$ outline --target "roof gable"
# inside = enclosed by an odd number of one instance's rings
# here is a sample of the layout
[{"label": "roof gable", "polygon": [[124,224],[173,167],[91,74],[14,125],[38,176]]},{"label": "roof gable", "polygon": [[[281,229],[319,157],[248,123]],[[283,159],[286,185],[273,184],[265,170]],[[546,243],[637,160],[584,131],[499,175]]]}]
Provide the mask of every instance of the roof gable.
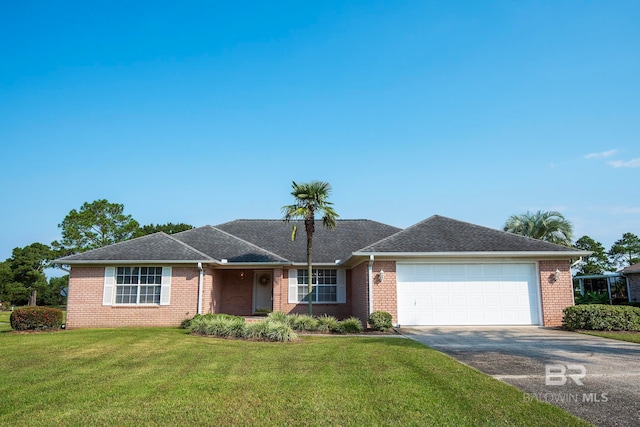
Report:
[{"label": "roof gable", "polygon": [[[338,260],[344,261],[351,257],[352,253],[358,249],[400,231],[402,229],[374,221],[358,219],[356,220],[338,220],[334,229],[330,230],[324,227],[321,220],[316,220],[313,241],[313,263],[333,264]],[[241,219],[217,225],[216,228],[220,229],[269,251],[277,254],[295,263],[306,263],[306,241],[303,221],[291,221],[287,223],[281,220],[251,220]],[[298,227],[298,235],[295,241],[292,241],[291,236],[293,224]]]},{"label": "roof gable", "polygon": [[437,215],[431,217],[377,242],[365,247],[357,252],[366,253],[450,253],[475,252],[536,252],[575,253],[576,249],[481,226]]},{"label": "roof gable", "polygon": [[211,261],[211,257],[177,240],[163,232],[159,232],[153,234],[129,240],[89,251],[67,256],[54,261],[58,263],[65,264],[113,261],[163,261],[190,262]]}]

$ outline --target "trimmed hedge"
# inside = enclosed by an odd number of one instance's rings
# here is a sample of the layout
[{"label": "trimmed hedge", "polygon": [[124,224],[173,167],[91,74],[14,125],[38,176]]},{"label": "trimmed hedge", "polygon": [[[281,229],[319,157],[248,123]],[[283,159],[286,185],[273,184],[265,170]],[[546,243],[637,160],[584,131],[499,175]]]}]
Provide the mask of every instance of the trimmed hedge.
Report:
[{"label": "trimmed hedge", "polygon": [[589,330],[618,331],[640,331],[640,308],[628,306],[615,306],[596,304],[580,305],[568,307],[563,310],[564,315],[563,320],[563,328],[570,330],[582,329]]},{"label": "trimmed hedge", "polygon": [[10,316],[10,325],[15,330],[34,330],[59,329],[63,323],[63,312],[57,308],[41,307],[36,306],[34,307],[28,307],[18,308],[13,311]]}]

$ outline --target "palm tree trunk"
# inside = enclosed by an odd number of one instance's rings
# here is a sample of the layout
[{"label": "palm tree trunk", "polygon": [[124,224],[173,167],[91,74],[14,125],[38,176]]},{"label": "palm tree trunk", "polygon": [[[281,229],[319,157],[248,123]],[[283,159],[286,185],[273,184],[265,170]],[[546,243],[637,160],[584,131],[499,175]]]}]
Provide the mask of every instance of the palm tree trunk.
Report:
[{"label": "palm tree trunk", "polygon": [[312,234],[307,233],[307,261],[308,283],[308,300],[309,316],[313,316],[312,301],[313,293],[312,295],[313,288],[312,283],[313,279],[312,272],[313,268],[312,267]]}]

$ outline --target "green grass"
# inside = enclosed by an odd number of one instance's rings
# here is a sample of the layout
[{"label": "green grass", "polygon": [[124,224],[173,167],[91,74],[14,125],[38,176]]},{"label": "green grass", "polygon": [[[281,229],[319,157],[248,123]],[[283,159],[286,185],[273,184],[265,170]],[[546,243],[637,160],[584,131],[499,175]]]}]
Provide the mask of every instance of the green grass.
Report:
[{"label": "green grass", "polygon": [[629,332],[607,331],[593,331],[579,331],[584,334],[625,341],[640,344],[640,332]]},{"label": "green grass", "polygon": [[79,330],[19,334],[10,332],[0,333],[0,425],[334,425],[492,425],[563,426],[588,424],[551,405],[525,399],[522,392],[455,361],[447,356],[407,339],[354,337],[306,337],[301,341],[288,344],[218,339],[187,335],[184,330],[164,328]]},{"label": "green grass", "polygon": [[11,312],[9,311],[0,311],[0,332],[3,332],[11,330],[10,323],[10,316]]}]

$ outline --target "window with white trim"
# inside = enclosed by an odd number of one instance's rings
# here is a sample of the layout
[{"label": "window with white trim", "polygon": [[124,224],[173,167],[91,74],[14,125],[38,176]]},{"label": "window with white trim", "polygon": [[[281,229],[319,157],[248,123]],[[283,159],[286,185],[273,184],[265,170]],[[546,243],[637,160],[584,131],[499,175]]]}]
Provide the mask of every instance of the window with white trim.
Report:
[{"label": "window with white trim", "polygon": [[161,289],[162,281],[162,267],[117,267],[116,272],[116,281],[115,304],[160,304]]},{"label": "window with white trim", "polygon": [[[336,269],[312,269],[312,287],[311,301],[315,302],[334,303],[338,302],[338,274]],[[308,269],[297,269],[297,302],[309,302],[308,285]]]}]

